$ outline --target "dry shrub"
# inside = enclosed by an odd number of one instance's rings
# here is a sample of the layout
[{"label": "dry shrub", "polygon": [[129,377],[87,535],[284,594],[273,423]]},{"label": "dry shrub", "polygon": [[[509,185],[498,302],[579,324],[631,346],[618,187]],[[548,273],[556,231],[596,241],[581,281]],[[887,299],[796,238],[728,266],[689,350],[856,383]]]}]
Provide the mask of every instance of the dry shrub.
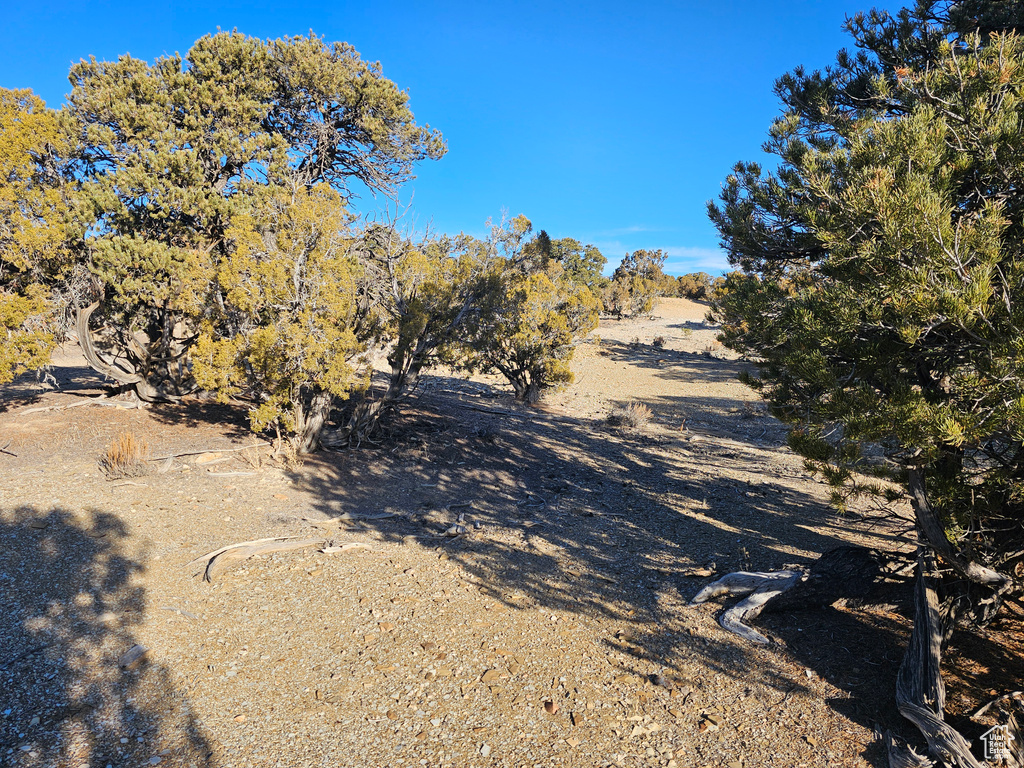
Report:
[{"label": "dry shrub", "polygon": [[263,464],[263,459],[260,453],[258,444],[246,447],[238,452],[239,458],[251,468],[257,470],[261,469]]},{"label": "dry shrub", "polygon": [[108,479],[113,480],[131,477],[138,477],[149,473],[149,466],[147,461],[149,454],[149,447],[145,439],[138,437],[132,432],[125,432],[118,435],[107,447],[99,462],[99,466]]},{"label": "dry shrub", "polygon": [[273,442],[273,449],[272,458],[278,461],[286,471],[295,471],[302,467],[304,460],[295,442],[286,438],[278,437]]},{"label": "dry shrub", "polygon": [[654,347],[660,349],[664,347],[666,340],[664,336],[658,336],[653,339],[652,343]]},{"label": "dry shrub", "polygon": [[704,356],[718,359],[722,359],[725,354],[724,348],[721,342],[717,341],[713,341],[704,347],[703,354]]},{"label": "dry shrub", "polygon": [[651,419],[652,413],[649,407],[644,404],[633,401],[621,408],[618,408],[612,411],[608,418],[608,422],[613,426],[636,429],[643,429],[647,426]]}]

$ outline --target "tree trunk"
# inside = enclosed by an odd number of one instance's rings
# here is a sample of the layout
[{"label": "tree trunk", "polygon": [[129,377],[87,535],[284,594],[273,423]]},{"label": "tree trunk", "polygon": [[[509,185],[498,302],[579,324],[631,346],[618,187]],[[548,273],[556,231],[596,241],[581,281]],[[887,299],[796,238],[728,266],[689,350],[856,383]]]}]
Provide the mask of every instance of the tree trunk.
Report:
[{"label": "tree trunk", "polygon": [[[945,632],[940,615],[938,599],[935,586],[935,557],[929,549],[922,547],[919,553],[915,600],[914,627],[907,650],[897,676],[896,697],[900,712],[920,730],[928,744],[928,751],[938,765],[953,768],[983,768],[970,752],[970,746],[960,733],[943,721],[945,692],[940,669],[942,641]],[[906,764],[889,762],[892,766]]]},{"label": "tree trunk", "polygon": [[309,406],[295,405],[295,423],[296,433],[295,444],[297,452],[302,454],[311,453],[317,450],[321,444],[321,440],[330,412],[333,401],[333,396],[330,392],[318,391],[312,395]]},{"label": "tree trunk", "polygon": [[381,398],[374,400],[364,399],[355,406],[345,426],[324,437],[323,442],[325,446],[333,448],[356,443],[371,436],[376,430],[381,417],[387,412],[418,383],[424,360],[423,355],[415,354],[410,358],[392,362],[388,386]]},{"label": "tree trunk", "polygon": [[[968,559],[949,540],[939,517],[927,498],[923,468],[909,468],[908,473],[908,484],[918,530],[924,538],[930,548],[944,561],[951,566],[965,579],[972,583],[990,586],[995,590],[997,598],[1011,587],[1011,580],[1006,575]],[[998,600],[996,600],[992,612],[998,609]]]},{"label": "tree trunk", "polygon": [[[76,328],[80,345],[89,365],[99,373],[118,382],[121,386],[132,389],[141,400],[148,402],[176,402],[196,388],[184,360],[187,349],[186,338],[179,333],[178,324],[171,323],[171,318],[167,317],[158,340],[152,341],[144,334],[119,334],[120,339],[103,338],[90,328],[90,318],[99,306],[98,300],[87,307],[76,309]],[[113,347],[113,353],[101,349],[100,340],[107,348]]]}]

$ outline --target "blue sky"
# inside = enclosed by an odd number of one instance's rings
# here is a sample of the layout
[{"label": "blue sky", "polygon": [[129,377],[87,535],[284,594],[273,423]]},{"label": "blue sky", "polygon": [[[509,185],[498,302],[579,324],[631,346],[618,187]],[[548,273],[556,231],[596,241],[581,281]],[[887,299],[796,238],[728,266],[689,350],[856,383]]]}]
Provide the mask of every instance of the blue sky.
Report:
[{"label": "blue sky", "polygon": [[[484,234],[486,219],[523,213],[554,238],[570,236],[599,246],[613,267],[628,250],[662,247],[671,255],[665,270],[677,274],[699,270],[718,273],[727,267],[704,209],[736,161],[763,159],[760,148],[778,105],[771,88],[776,77],[797,65],[824,67],[849,40],[840,28],[846,16],[872,6],[851,1],[790,1],[647,2],[632,8],[621,2],[319,2],[56,2],[45,0],[6,7],[0,34],[0,87],[31,87],[53,107],[64,101],[69,65],[81,58],[115,59],[125,53],[149,60],[166,53],[186,53],[194,40],[221,27],[264,38],[310,32],[351,43],[366,59],[381,61],[385,75],[407,90],[417,121],[441,130],[450,145],[446,158],[421,165],[403,193],[417,224],[442,232]],[[357,206],[364,212],[378,204],[366,197]],[[873,6],[895,10],[901,3],[876,1]]]}]

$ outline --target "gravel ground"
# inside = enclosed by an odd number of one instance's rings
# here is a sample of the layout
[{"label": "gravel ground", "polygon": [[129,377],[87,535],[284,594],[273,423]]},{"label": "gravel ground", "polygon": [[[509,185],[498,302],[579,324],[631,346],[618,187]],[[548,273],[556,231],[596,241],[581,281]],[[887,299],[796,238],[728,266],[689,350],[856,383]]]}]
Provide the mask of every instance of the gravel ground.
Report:
[{"label": "gravel ground", "polygon": [[[215,405],[53,409],[96,394],[98,383],[71,348],[58,359],[55,391],[22,379],[0,396],[0,511],[0,589],[6,609],[0,629],[0,764],[15,766],[680,766],[882,766],[872,730],[899,725],[891,693],[908,623],[888,610],[835,608],[805,616],[768,617],[758,626],[776,641],[756,648],[718,628],[715,604],[688,608],[687,601],[711,579],[687,574],[696,568],[765,570],[808,561],[842,543],[905,549],[901,523],[881,527],[855,513],[840,519],[827,508],[825,487],[808,478],[784,444],[784,430],[735,378],[744,364],[721,352],[698,304],[667,299],[651,320],[607,322],[578,350],[575,384],[532,410],[517,407],[496,379],[432,375],[380,444],[307,458],[300,466],[281,464],[266,447],[249,449],[243,412]],[[324,545],[253,558],[207,582],[191,560],[227,544],[276,536],[314,538]],[[151,463],[148,475],[109,481],[96,465],[107,444],[125,430],[147,441],[152,457],[189,453]],[[612,428],[605,417],[631,400],[647,404],[653,419],[642,431]],[[137,644],[149,651],[133,665],[122,657]],[[318,550],[348,543],[369,546],[331,554]],[[460,523],[469,532],[451,539],[444,531]]]}]

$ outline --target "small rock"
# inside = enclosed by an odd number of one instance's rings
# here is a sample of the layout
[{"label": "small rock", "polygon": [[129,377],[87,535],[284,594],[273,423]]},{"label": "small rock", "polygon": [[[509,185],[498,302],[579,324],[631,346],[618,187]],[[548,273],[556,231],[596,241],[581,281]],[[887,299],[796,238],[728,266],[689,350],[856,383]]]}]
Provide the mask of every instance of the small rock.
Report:
[{"label": "small rock", "polygon": [[818,747],[819,743],[817,739],[812,736],[804,736],[806,742],[812,747]]},{"label": "small rock", "polygon": [[387,622],[380,622],[378,625],[382,632],[390,632],[394,630],[395,626],[393,623]]},{"label": "small rock", "polygon": [[47,521],[43,520],[36,519],[29,522],[29,527],[34,529],[39,530],[45,529],[48,525]]},{"label": "small rock", "polygon": [[580,739],[576,738],[570,738],[566,739],[566,743],[573,748],[578,747],[582,743]]},{"label": "small rock", "polygon": [[486,757],[490,755],[491,751],[491,747],[486,743],[480,746],[480,752],[481,756]]},{"label": "small rock", "polygon": [[36,726],[40,724],[40,720],[39,716],[34,716],[31,720],[30,722],[30,726]]},{"label": "small rock", "polygon": [[582,713],[578,712],[572,712],[570,715],[570,720],[573,726],[581,726],[585,719]]},{"label": "small rock", "polygon": [[500,675],[499,670],[491,669],[484,672],[481,678],[481,682],[486,684],[500,680]]},{"label": "small rock", "polygon": [[674,685],[670,679],[661,674],[655,674],[650,677],[652,683],[656,686],[662,687],[670,691],[674,690]]},{"label": "small rock", "polygon": [[123,669],[127,670],[137,668],[145,659],[149,652],[147,648],[139,644],[135,644],[119,658],[119,666]]},{"label": "small rock", "polygon": [[398,719],[398,715],[394,710],[391,710],[387,711],[386,716],[388,719],[393,721]]},{"label": "small rock", "polygon": [[559,711],[559,707],[558,703],[552,700],[547,700],[544,704],[544,708],[547,713],[553,715]]},{"label": "small rock", "polygon": [[248,717],[244,714],[239,714],[232,719],[237,722],[244,722],[247,718]]}]

